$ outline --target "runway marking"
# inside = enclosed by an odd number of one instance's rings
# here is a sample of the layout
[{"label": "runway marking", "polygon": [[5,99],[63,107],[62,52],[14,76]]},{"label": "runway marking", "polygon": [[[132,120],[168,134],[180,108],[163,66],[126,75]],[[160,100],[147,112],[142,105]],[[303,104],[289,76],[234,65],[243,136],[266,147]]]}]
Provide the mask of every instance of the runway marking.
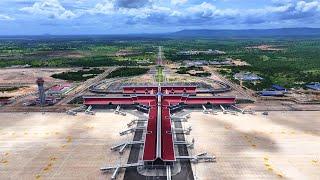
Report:
[{"label": "runway marking", "polygon": [[314,165],[320,165],[319,161],[317,160],[313,160],[310,162]]},{"label": "runway marking", "polygon": [[2,159],[0,162],[3,164],[7,164],[8,162],[8,160]]},{"label": "runway marking", "polygon": [[37,174],[35,177],[36,179],[40,179],[41,178],[41,174],[43,175],[45,173],[49,172],[52,168],[57,159],[55,156],[50,156],[49,159],[49,161],[47,165],[42,169],[42,173]]},{"label": "runway marking", "polygon": [[257,138],[255,137],[249,137],[248,135],[244,135],[244,137],[248,144],[250,144],[252,148],[256,148],[258,146],[253,142],[253,138]]},{"label": "runway marking", "polygon": [[40,176],[39,174],[35,176],[35,179],[41,179],[41,174]]},{"label": "runway marking", "polygon": [[[1,164],[8,164],[9,161],[3,157],[2,157],[0,161]],[[3,154],[5,155],[3,156],[8,157],[9,155],[9,153],[7,152]]]},{"label": "runway marking", "polygon": [[69,136],[67,138],[67,143],[71,143],[72,142],[72,138],[73,137]]},{"label": "runway marking", "polygon": [[280,178],[284,178],[284,177],[283,173],[278,170],[275,170],[269,160],[269,158],[270,157],[266,156],[264,158],[264,163],[265,167],[268,171],[272,172]]}]

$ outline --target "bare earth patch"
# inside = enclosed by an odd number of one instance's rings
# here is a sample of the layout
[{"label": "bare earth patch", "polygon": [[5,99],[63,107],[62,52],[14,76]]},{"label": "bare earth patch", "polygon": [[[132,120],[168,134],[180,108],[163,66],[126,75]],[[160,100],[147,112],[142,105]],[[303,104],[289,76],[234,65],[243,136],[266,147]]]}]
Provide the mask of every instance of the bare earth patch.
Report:
[{"label": "bare earth patch", "polygon": [[9,68],[7,69],[0,69],[0,86],[8,86],[8,87],[12,86],[23,87],[16,91],[10,92],[0,93],[0,96],[17,96],[26,94],[34,92],[37,88],[36,83],[36,79],[39,77],[43,77],[45,81],[45,85],[46,87],[50,87],[54,85],[64,83],[65,81],[63,80],[55,79],[50,76],[53,74],[71,70],[68,68],[12,68],[14,69]]},{"label": "bare earth patch", "polygon": [[283,48],[282,48],[272,45],[260,45],[258,46],[246,47],[246,49],[258,49],[264,51],[281,51],[285,49]]}]

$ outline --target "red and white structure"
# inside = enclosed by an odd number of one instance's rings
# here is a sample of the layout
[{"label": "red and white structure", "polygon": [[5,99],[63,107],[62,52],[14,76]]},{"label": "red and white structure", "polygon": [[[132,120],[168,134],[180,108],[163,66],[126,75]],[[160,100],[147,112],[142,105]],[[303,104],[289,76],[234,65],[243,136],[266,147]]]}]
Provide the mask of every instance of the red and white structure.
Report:
[{"label": "red and white structure", "polygon": [[137,87],[123,87],[123,95],[119,96],[84,96],[84,104],[88,106],[103,105],[143,105],[149,107],[149,114],[144,141],[143,160],[145,163],[158,164],[160,163],[165,164],[176,161],[173,132],[171,116],[169,107],[181,104],[186,105],[204,105],[208,104],[217,105],[231,105],[235,104],[235,97],[211,96],[195,96],[197,87],[178,86],[146,87],[141,86]]}]

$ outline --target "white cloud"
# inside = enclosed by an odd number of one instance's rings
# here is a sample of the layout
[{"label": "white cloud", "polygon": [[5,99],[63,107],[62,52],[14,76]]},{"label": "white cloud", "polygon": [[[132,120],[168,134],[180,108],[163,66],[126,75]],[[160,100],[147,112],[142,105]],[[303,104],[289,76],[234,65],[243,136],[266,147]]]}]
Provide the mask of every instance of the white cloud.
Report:
[{"label": "white cloud", "polygon": [[127,7],[120,7],[115,4],[118,3],[114,0],[109,0],[102,3],[100,3],[96,4],[94,8],[87,10],[88,13],[92,15],[97,14],[101,14],[115,16],[122,16],[127,17],[140,18],[142,19],[147,18],[155,14],[168,14],[168,15],[173,12],[170,8],[158,6],[150,4],[147,6],[143,6],[135,8]]},{"label": "white cloud", "polygon": [[298,3],[297,1],[296,10],[303,12],[306,12],[314,10],[319,10],[320,8],[320,2],[318,1],[304,2],[306,1],[299,1]]},{"label": "white cloud", "polygon": [[187,0],[171,0],[171,3],[174,5],[185,4],[189,1]]},{"label": "white cloud", "polygon": [[193,6],[187,9],[188,14],[191,15],[188,13],[190,13],[204,17],[212,17],[216,12],[217,8],[213,5],[210,3],[204,2],[198,5]]},{"label": "white cloud", "polygon": [[42,0],[38,2],[35,2],[32,6],[28,7],[21,8],[20,10],[26,12],[37,15],[43,15],[51,18],[62,19],[70,19],[76,17],[76,14],[71,11],[64,8],[59,1],[60,0]]},{"label": "white cloud", "polygon": [[[111,20],[117,21],[141,24],[170,24],[177,26],[216,24],[229,24],[233,25],[240,24],[257,24],[275,22],[280,22],[290,20],[298,22],[300,19],[307,18],[311,19],[320,16],[320,0],[309,1],[297,0],[272,0],[273,4],[260,8],[242,9],[232,8],[234,9],[222,8],[215,5],[214,1],[202,2],[196,4],[187,2],[189,0],[167,0],[165,4],[163,0],[95,0],[91,1],[87,0],[37,0],[34,4],[23,8],[21,10],[29,13],[59,19],[69,19],[77,17],[84,18],[94,18],[95,15],[105,15],[109,18],[110,23],[120,23]],[[73,8],[68,10],[62,5]],[[4,17],[0,18],[5,19]]]},{"label": "white cloud", "polygon": [[152,2],[149,0],[114,0],[115,5],[120,8],[139,8],[144,7],[151,4]]},{"label": "white cloud", "polygon": [[16,20],[14,18],[7,15],[1,14],[0,15],[0,21],[9,21]]},{"label": "white cloud", "polygon": [[97,3],[94,8],[88,10],[86,11],[90,13],[91,14],[113,14],[115,11],[114,3],[111,1],[107,1],[102,3]]}]

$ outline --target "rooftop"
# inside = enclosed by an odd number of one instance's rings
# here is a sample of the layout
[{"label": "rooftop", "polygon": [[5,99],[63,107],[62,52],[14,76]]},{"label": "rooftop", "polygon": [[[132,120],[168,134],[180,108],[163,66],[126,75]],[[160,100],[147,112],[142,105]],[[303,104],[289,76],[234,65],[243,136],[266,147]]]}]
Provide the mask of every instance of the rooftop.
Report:
[{"label": "rooftop", "polygon": [[313,90],[320,91],[320,83],[318,82],[314,83],[311,83],[306,85],[306,87]]},{"label": "rooftop", "polygon": [[236,73],[234,76],[235,79],[245,81],[258,81],[263,80],[263,78],[253,73],[249,72],[239,72],[241,73]]}]

